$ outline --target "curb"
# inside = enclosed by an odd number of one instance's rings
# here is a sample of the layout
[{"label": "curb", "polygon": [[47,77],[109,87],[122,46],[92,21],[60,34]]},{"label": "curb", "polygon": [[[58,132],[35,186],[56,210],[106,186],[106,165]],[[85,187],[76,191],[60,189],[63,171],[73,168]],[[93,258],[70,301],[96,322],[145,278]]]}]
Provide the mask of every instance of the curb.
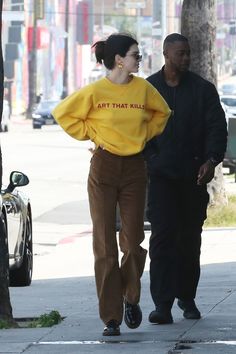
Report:
[{"label": "curb", "polygon": [[30,119],[26,119],[26,117],[24,116],[16,115],[12,115],[10,119],[10,122],[16,124],[32,124],[32,120]]}]

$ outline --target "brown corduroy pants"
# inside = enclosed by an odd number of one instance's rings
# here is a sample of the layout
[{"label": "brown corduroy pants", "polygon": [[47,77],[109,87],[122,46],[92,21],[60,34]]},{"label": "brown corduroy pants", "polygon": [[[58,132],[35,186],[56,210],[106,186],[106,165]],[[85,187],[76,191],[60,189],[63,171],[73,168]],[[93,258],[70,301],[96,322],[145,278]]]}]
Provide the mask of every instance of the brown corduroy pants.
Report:
[{"label": "brown corduroy pants", "polygon": [[[130,304],[138,304],[140,297],[140,291],[141,287],[140,280],[144,268],[147,251],[140,246],[144,238],[143,221],[146,186],[146,172],[145,163],[142,154],[140,154],[124,157],[112,154],[107,151],[98,148],[92,157],[88,181],[88,189],[90,209],[93,225],[93,247],[95,259],[95,274],[98,298],[99,300],[99,312],[101,318],[105,324],[111,319],[116,320],[121,324],[123,315],[123,303],[124,297]],[[121,221],[121,228],[119,234],[119,246],[123,254],[120,264],[116,235],[116,210],[117,204],[119,205]]]}]

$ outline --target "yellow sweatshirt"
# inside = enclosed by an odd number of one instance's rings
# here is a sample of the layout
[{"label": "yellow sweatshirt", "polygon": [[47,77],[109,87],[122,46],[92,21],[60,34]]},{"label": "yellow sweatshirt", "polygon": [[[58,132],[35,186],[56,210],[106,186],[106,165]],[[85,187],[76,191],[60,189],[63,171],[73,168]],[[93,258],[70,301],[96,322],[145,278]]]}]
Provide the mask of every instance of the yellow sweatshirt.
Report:
[{"label": "yellow sweatshirt", "polygon": [[114,84],[109,79],[103,78],[82,88],[66,98],[51,112],[58,123],[69,135],[78,140],[85,140],[89,139],[94,142],[97,147],[100,146],[112,153],[122,156],[126,156],[138,153],[143,150],[145,143],[153,137],[162,133],[164,129],[171,112],[166,102],[154,87],[143,78],[132,76],[132,80],[127,84]]}]

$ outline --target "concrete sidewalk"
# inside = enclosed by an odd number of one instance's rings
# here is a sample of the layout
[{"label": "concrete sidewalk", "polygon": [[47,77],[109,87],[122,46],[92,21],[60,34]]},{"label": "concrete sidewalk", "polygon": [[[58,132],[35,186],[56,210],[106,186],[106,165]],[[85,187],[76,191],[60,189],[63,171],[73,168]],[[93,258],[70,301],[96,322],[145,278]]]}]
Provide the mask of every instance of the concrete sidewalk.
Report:
[{"label": "concrete sidewalk", "polygon": [[[173,309],[174,325],[151,325],[148,321],[148,316],[153,307],[149,291],[148,260],[142,280],[142,292],[141,305],[143,312],[143,322],[137,330],[130,330],[123,323],[121,327],[122,336],[106,338],[102,336],[103,323],[99,320],[93,272],[93,259],[91,247],[91,236],[89,232],[82,231],[80,235],[73,234],[75,226],[71,230],[70,236],[60,241],[50,254],[41,254],[35,257],[35,279],[30,287],[22,288],[10,288],[12,305],[15,318],[33,317],[52,310],[58,310],[62,316],[66,317],[62,323],[51,328],[35,329],[13,329],[0,331],[0,353],[52,354],[105,353],[134,353],[181,354],[216,353],[230,354],[236,352],[236,230],[232,229],[218,230],[211,230],[203,232],[202,259],[202,273],[197,296],[197,303],[202,314],[202,319],[197,321],[185,320],[180,310],[175,303]],[[147,233],[144,246],[147,247],[149,233]],[[43,266],[47,271],[41,271]],[[48,224],[45,228],[50,229]],[[54,229],[55,235],[58,230]]]}]

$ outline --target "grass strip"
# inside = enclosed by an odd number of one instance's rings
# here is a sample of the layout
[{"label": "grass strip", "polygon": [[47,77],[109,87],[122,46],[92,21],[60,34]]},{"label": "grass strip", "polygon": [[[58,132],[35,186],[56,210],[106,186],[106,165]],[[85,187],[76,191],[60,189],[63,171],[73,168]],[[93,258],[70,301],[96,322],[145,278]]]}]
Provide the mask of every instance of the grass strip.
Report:
[{"label": "grass strip", "polygon": [[211,227],[236,227],[236,195],[230,195],[228,198],[228,204],[224,206],[224,205],[220,206],[222,205],[213,206],[209,207],[207,213],[208,217],[204,224],[204,228]]}]

